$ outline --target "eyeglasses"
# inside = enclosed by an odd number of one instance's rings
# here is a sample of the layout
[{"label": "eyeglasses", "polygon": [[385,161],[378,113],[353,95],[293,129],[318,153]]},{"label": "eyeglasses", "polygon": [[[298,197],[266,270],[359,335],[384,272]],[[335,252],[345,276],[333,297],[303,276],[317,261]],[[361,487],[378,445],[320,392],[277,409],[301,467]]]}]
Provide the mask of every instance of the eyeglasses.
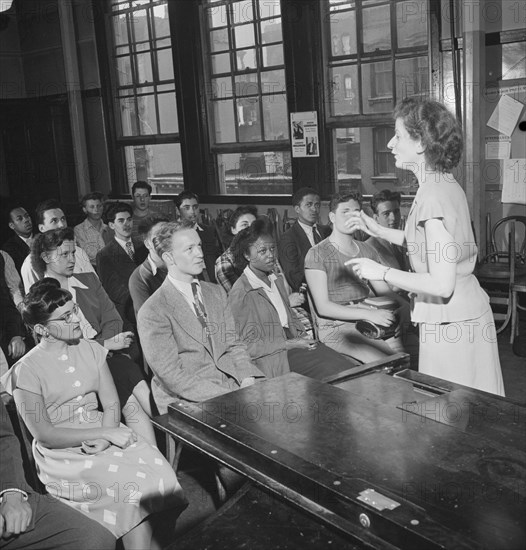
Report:
[{"label": "eyeglasses", "polygon": [[67,324],[71,324],[73,319],[73,315],[77,316],[79,312],[79,308],[77,304],[74,304],[73,309],[69,312],[61,316],[61,317],[49,319],[47,322],[55,321],[62,321],[66,323]]}]

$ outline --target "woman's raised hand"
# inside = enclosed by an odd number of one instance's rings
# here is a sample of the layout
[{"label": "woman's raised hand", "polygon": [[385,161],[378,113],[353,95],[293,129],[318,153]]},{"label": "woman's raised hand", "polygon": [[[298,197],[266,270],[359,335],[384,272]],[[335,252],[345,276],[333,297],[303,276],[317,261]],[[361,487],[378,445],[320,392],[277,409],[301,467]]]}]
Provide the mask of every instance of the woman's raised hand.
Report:
[{"label": "woman's raised hand", "polygon": [[345,223],[346,227],[353,232],[361,230],[371,236],[378,237],[380,232],[380,225],[372,218],[367,215],[362,211],[355,211],[357,212],[352,212],[348,219]]}]

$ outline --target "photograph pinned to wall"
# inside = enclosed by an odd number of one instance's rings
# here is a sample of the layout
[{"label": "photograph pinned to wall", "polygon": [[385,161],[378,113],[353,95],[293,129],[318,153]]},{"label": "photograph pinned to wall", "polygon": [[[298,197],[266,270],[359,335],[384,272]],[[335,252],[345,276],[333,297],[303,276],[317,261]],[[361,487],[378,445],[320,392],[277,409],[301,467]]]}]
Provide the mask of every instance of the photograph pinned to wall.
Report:
[{"label": "photograph pinned to wall", "polygon": [[292,148],[292,157],[319,157],[319,151],[317,111],[310,111],[308,112],[298,112],[290,114],[291,124]]}]

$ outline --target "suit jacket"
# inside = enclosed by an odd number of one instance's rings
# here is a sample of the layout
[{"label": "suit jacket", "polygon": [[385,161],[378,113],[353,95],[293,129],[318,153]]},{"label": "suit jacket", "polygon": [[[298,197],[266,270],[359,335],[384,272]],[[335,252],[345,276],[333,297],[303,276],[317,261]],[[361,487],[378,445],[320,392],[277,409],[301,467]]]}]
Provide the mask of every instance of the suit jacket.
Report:
[{"label": "suit jacket", "polygon": [[197,231],[201,239],[205,265],[210,282],[216,283],[215,270],[215,265],[216,259],[220,256],[221,252],[214,228],[206,225],[200,224],[202,231],[198,229]]},{"label": "suit jacket", "polygon": [[17,235],[13,233],[10,238],[5,241],[1,248],[10,255],[14,262],[16,268],[19,273],[21,273],[21,268],[23,263],[25,259],[30,253],[30,249],[26,242]]},{"label": "suit jacket", "polygon": [[242,380],[248,377],[263,377],[262,373],[251,361],[244,343],[239,340],[231,311],[227,303],[226,293],[218,286],[210,283],[201,283],[203,302],[208,317],[209,341],[198,318],[182,294],[178,291],[167,277],[163,284],[144,304],[138,314],[138,328],[146,361],[153,372],[152,392],[159,411],[165,414],[168,405],[178,399],[194,402],[203,401],[239,388]]},{"label": "suit jacket", "polygon": [[[279,240],[278,245],[279,261],[286,279],[293,291],[298,292],[300,288],[301,284],[305,282],[305,274],[304,263],[306,255],[311,247],[310,241],[297,220],[292,227],[284,233]],[[316,225],[317,229],[322,239],[324,239],[330,235],[331,231],[328,226]]]},{"label": "suit jacket", "polygon": [[9,289],[5,280],[4,272],[5,266],[4,258],[0,255],[0,342],[1,347],[9,364],[13,363],[9,359],[8,350],[8,346],[11,340],[15,336],[19,336],[24,337],[25,335],[21,316],[12,299]]},{"label": "suit jacket", "polygon": [[154,276],[151,264],[148,258],[141,265],[136,268],[130,277],[128,285],[133,304],[135,316],[142,306],[153,293],[160,288],[166,277],[167,273],[166,269],[158,268]]},{"label": "suit jacket", "polygon": [[115,239],[111,239],[113,240],[97,253],[97,270],[102,284],[106,292],[115,305],[122,319],[134,325],[135,323],[135,318],[132,301],[129,289],[129,279],[134,270],[146,259],[148,252],[143,243],[139,240],[133,239],[135,262],[131,258]]},{"label": "suit jacket", "polygon": [[[234,284],[228,296],[228,300],[236,320],[239,324],[239,332],[246,344],[251,357],[255,362],[258,368],[269,378],[279,376],[290,372],[286,346],[286,336],[276,309],[265,292],[262,288],[253,289],[245,273]],[[287,311],[288,325],[292,337],[305,336],[305,331],[301,322],[289,305],[287,295],[282,278],[278,277],[275,282]]]}]

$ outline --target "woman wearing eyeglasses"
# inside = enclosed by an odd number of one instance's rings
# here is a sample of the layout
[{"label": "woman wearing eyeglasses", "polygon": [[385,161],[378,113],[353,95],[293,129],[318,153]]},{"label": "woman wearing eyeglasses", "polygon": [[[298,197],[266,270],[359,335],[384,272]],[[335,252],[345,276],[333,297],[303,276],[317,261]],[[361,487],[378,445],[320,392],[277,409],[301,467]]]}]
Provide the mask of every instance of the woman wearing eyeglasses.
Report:
[{"label": "woman wearing eyeglasses", "polygon": [[31,252],[31,261],[40,277],[48,277],[56,279],[62,288],[69,291],[73,297],[73,301],[79,305],[79,324],[83,338],[96,341],[108,351],[107,362],[118,392],[124,418],[126,422],[151,443],[155,445],[155,435],[149,419],[152,415],[150,405],[150,390],[139,366],[127,355],[133,343],[133,333],[123,331],[123,322],[114,305],[104,290],[97,276],[92,273],[73,274],[75,263],[75,250],[74,233],[71,228],[63,228],[46,232],[37,236],[33,242]]},{"label": "woman wearing eyeglasses", "polygon": [[133,425],[120,425],[120,407],[118,395],[106,362],[108,350],[96,342],[82,339],[81,314],[69,291],[62,289],[56,279],[44,278],[33,285],[22,303],[21,310],[24,321],[36,333],[39,343],[9,371],[6,386],[11,389],[19,412],[34,438],[33,451],[39,477],[50,494],[101,524],[122,540],[124,548],[161,548],[149,515],[185,505],[183,493],[173,470],[156,448],[135,433]]}]

